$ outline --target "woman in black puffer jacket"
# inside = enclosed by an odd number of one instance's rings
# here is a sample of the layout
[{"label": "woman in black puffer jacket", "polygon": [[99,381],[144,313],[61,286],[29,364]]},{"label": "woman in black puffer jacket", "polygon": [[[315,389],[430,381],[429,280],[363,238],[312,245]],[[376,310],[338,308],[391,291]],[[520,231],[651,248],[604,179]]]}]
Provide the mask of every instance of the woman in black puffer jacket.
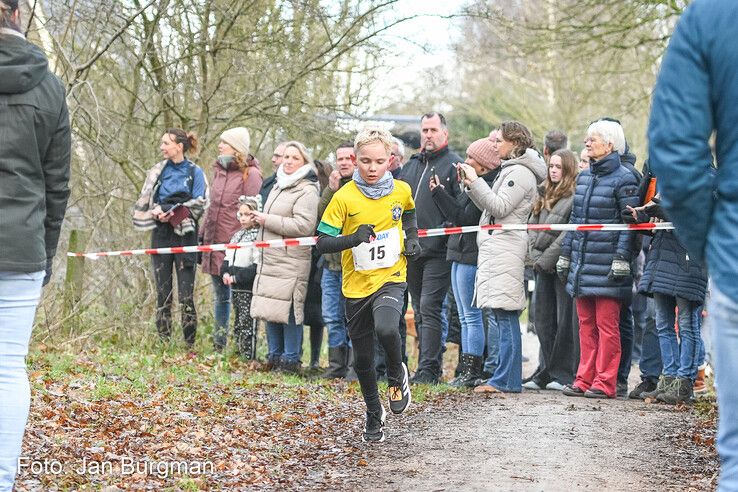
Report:
[{"label": "woman in black puffer jacket", "polygon": [[[643,396],[672,404],[689,401],[692,397],[694,380],[704,357],[704,347],[701,337],[702,314],[707,288],[707,273],[703,265],[690,257],[686,249],[671,230],[662,230],[655,233],[648,252],[643,276],[639,284],[639,292],[652,296],[655,301],[655,315],[663,368],[656,390],[642,394]],[[658,221],[668,220],[662,210],[657,196],[650,204],[634,210],[631,218],[640,223],[654,219]],[[674,327],[678,321],[678,336]]]}]

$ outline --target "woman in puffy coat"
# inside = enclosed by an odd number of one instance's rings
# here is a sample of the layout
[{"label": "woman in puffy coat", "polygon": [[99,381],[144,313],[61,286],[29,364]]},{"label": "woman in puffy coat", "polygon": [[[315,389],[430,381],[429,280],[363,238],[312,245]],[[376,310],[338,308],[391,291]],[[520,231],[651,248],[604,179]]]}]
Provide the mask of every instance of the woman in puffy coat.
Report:
[{"label": "woman in puffy coat", "polygon": [[[575,382],[562,389],[566,396],[585,396],[593,398],[615,398],[617,373],[621,354],[619,324],[622,299],[630,298],[633,280],[629,264],[633,253],[633,233],[628,231],[575,231],[566,234],[562,247],[562,252],[556,266],[559,276],[567,281],[567,292],[575,298],[580,330],[580,359]],[[617,141],[625,141],[621,126],[615,122],[602,120],[589,125],[585,143],[591,163],[590,168],[581,172],[577,179],[574,202],[570,223],[574,224],[603,223],[607,224],[622,223],[621,212],[628,206],[639,206],[638,183],[636,176],[621,164],[620,157],[614,146]]]},{"label": "woman in puffy coat", "polygon": [[[485,336],[482,310],[474,305],[474,296],[478,250],[475,234],[458,234],[449,236],[446,259],[452,262],[451,279],[453,293],[461,327],[461,340],[460,375],[449,384],[455,387],[473,387],[476,380],[482,377],[483,354],[485,343]],[[434,201],[449,223],[455,226],[478,225],[482,213],[472,201],[467,193],[461,193],[454,199],[435,176],[430,185]],[[489,138],[483,138],[472,143],[467,149],[465,163],[473,167],[476,175],[482,177],[491,187],[499,171],[500,160],[496,148],[496,143]]]},{"label": "woman in puffy coat", "polygon": [[[690,257],[686,249],[671,230],[656,231],[648,251],[643,275],[639,284],[639,292],[653,296],[655,303],[655,318],[662,360],[662,374],[655,390],[643,393],[643,398],[653,398],[666,403],[673,404],[691,401],[693,394],[693,387],[701,360],[704,356],[704,348],[700,333],[703,307],[707,289],[707,272],[702,264]],[[646,222],[652,219],[659,221],[667,220],[656,197],[646,206],[631,210],[632,216],[623,216],[627,221]],[[675,327],[676,321],[679,329],[678,336]]]},{"label": "woman in puffy coat", "polygon": [[[529,235],[529,261],[535,273],[535,307],[536,333],[540,341],[541,361],[538,369],[523,386],[528,389],[543,389],[562,390],[564,386],[573,382],[578,360],[577,330],[573,322],[573,299],[566,291],[566,284],[557,277],[555,267],[561,251],[561,244],[566,233],[557,231],[530,230]],[[534,205],[529,224],[551,224],[568,223],[572,207],[578,170],[576,154],[567,149],[560,149],[552,154],[549,161],[549,172],[545,183],[539,187],[539,198]]]},{"label": "woman in puffy coat", "polygon": [[[273,368],[279,367],[288,372],[298,372],[301,365],[300,356],[302,344],[304,305],[311,266],[311,246],[261,248],[257,275],[254,281],[251,314],[253,318],[267,320],[267,339],[269,348],[268,367]],[[262,212],[251,213],[261,227],[257,240],[262,241],[309,236],[313,234],[316,226],[319,197],[318,179],[310,156],[302,143],[293,141],[286,144],[282,164],[277,171],[277,181],[268,196]]]},{"label": "woman in puffy coat", "polygon": [[[247,128],[231,128],[221,134],[218,146],[219,155],[214,164],[214,171],[210,194],[210,205],[206,213],[201,232],[202,244],[219,244],[229,242],[231,237],[241,228],[237,216],[240,196],[253,196],[259,192],[262,182],[258,161],[249,155],[250,136]],[[224,284],[220,272],[225,255],[223,251],[202,253],[202,272],[211,275],[214,297],[214,319],[213,342],[216,350],[221,351],[226,347],[231,303],[231,288]]]},{"label": "woman in puffy coat", "polygon": [[[479,249],[475,292],[476,306],[484,308],[489,330],[499,330],[499,356],[498,365],[492,377],[485,383],[476,387],[474,392],[520,392],[522,388],[522,344],[518,316],[527,303],[524,287],[524,263],[527,252],[528,235],[526,231],[489,230],[478,233],[477,242]],[[464,174],[464,183],[473,202],[482,212],[480,225],[526,222],[537,194],[537,187],[546,177],[546,165],[539,153],[532,148],[533,140],[530,131],[518,121],[502,122],[496,142],[498,154],[503,161],[500,166],[500,172],[491,187],[483,179],[479,179],[471,166],[464,164],[458,165]]]}]

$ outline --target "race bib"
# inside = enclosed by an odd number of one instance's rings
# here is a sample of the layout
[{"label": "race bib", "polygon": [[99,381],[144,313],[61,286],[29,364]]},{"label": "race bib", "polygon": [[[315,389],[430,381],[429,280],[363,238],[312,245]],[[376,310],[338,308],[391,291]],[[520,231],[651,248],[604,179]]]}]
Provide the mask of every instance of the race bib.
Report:
[{"label": "race bib", "polygon": [[395,228],[375,233],[376,237],[372,239],[370,243],[362,243],[352,249],[353,262],[355,271],[364,271],[392,267],[399,261],[401,252],[401,246],[399,230]]}]

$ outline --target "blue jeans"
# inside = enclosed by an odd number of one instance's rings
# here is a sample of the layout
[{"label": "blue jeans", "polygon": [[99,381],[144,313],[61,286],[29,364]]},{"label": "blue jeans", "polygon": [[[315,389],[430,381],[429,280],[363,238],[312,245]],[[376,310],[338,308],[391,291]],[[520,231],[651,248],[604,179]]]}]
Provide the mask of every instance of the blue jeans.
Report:
[{"label": "blue jeans", "polygon": [[328,332],[328,348],[335,348],[349,345],[348,335],[345,323],[345,314],[344,297],[341,290],[342,284],[342,275],[341,271],[332,271],[327,268],[323,268],[321,280],[322,298],[322,316]]},{"label": "blue jeans", "polygon": [[451,276],[452,288],[461,325],[461,347],[464,353],[482,357],[484,350],[485,336],[482,310],[473,305],[476,272],[478,266],[454,262],[452,266]]},{"label": "blue jeans", "polygon": [[[700,350],[700,335],[702,304],[682,298],[659,294],[654,294],[656,306],[656,325],[658,333],[663,365],[663,374],[683,378],[696,379]],[[679,323],[679,338],[678,340],[675,328],[676,315],[674,310],[679,307],[678,319]]]},{"label": "blue jeans", "polygon": [[26,370],[25,356],[27,355],[34,317],[40,296],[44,272],[26,273],[0,271],[0,491],[4,492],[12,490],[24,432],[30,410],[30,388]]},{"label": "blue jeans", "polygon": [[229,325],[231,302],[231,288],[223,283],[222,278],[217,275],[211,275],[214,297],[214,319],[215,323],[213,331],[213,341],[216,348],[224,348],[227,343]]},{"label": "blue jeans", "polygon": [[641,373],[641,379],[656,382],[661,374],[663,369],[659,339],[656,328],[655,317],[655,301],[651,298],[646,299],[646,309],[643,313],[641,328],[642,332],[641,347],[639,366]]},{"label": "blue jeans", "polygon": [[287,363],[300,362],[301,353],[303,338],[303,326],[295,324],[294,311],[292,308],[291,310],[288,323],[286,324],[271,322],[267,322],[267,328],[268,356],[269,360],[280,360]]},{"label": "blue jeans", "polygon": [[717,447],[721,460],[721,474],[718,488],[718,492],[732,492],[738,490],[738,357],[738,305],[735,300],[730,298],[719,291],[715,284],[711,284],[711,290],[708,311],[713,337],[713,348],[719,417]]},{"label": "blue jeans", "polygon": [[502,391],[509,392],[522,392],[522,342],[519,321],[519,312],[493,308],[484,310],[487,318],[489,330],[494,326],[499,333],[499,357],[497,367],[492,377],[488,380],[488,384]]}]

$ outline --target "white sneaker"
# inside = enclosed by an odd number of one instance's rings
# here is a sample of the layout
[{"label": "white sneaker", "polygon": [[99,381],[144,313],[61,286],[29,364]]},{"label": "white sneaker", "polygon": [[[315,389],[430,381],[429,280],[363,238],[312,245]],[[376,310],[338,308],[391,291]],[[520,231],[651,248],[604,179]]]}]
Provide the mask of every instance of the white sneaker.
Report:
[{"label": "white sneaker", "polygon": [[564,389],[564,385],[556,381],[551,381],[546,385],[546,389],[549,390],[561,391]]},{"label": "white sneaker", "polygon": [[532,380],[523,384],[522,387],[526,389],[533,390],[539,390],[543,389],[534,381]]}]

